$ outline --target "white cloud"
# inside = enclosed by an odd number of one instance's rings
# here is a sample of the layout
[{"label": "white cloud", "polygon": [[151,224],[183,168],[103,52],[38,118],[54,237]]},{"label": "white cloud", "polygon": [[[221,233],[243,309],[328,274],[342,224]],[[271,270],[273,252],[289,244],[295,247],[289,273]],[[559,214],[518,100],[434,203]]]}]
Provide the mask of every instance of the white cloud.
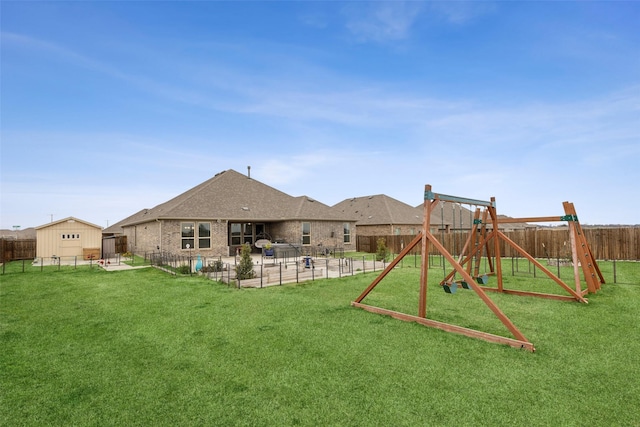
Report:
[{"label": "white cloud", "polygon": [[439,15],[444,17],[449,23],[460,25],[465,24],[477,18],[478,17],[494,11],[496,7],[494,2],[488,1],[435,1],[433,2],[429,2],[430,9],[434,11]]},{"label": "white cloud", "polygon": [[409,37],[411,29],[422,8],[422,3],[416,2],[395,1],[390,2],[356,3],[349,6],[344,9],[344,13],[347,19],[346,28],[353,34],[357,41],[362,42],[384,42],[401,40]]}]

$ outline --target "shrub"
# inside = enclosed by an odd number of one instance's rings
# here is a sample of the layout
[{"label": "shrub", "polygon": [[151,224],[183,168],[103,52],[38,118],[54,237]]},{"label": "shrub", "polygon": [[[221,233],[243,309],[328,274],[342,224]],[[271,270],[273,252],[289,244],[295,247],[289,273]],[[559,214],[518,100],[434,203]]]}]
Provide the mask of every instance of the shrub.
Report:
[{"label": "shrub", "polygon": [[386,245],[386,242],[384,238],[378,238],[377,241],[376,259],[377,261],[381,261],[386,260],[386,259],[388,255],[388,249]]},{"label": "shrub", "polygon": [[188,274],[191,272],[190,267],[189,265],[181,265],[175,270],[180,274]]},{"label": "shrub", "polygon": [[237,278],[242,280],[254,278],[255,274],[253,270],[253,262],[251,256],[251,248],[249,244],[243,244],[241,248],[241,258],[236,268],[236,274]]},{"label": "shrub", "polygon": [[211,262],[208,266],[204,266],[201,271],[204,273],[218,272],[222,272],[224,268],[224,264],[221,260],[217,260],[212,263]]}]

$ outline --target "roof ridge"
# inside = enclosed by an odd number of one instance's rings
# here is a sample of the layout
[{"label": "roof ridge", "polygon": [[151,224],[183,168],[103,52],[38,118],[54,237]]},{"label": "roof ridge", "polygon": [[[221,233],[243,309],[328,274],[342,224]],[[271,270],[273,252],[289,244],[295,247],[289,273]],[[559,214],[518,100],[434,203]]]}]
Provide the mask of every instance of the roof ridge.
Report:
[{"label": "roof ridge", "polygon": [[165,213],[168,213],[176,207],[176,204],[179,205],[189,200],[206,188],[209,184],[215,180],[217,180],[225,173],[232,170],[230,168],[229,170],[225,170],[216,174],[212,177],[180,194],[165,202],[158,205],[151,209],[152,213],[157,209],[159,210],[163,207],[168,207]]}]

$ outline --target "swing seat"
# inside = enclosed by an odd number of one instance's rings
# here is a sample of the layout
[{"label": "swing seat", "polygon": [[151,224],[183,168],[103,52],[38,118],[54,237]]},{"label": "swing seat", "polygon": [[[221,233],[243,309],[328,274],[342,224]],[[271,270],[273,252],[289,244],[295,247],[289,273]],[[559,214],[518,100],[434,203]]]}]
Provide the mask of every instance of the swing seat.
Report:
[{"label": "swing seat", "polygon": [[487,284],[489,280],[488,276],[485,274],[486,275],[476,277],[476,281],[479,283],[477,284]]},{"label": "swing seat", "polygon": [[462,281],[461,284],[464,289],[471,289],[471,287],[466,281]]},{"label": "swing seat", "polygon": [[442,285],[445,292],[451,294],[456,292],[458,285],[456,282],[451,282],[453,283],[445,283]]}]

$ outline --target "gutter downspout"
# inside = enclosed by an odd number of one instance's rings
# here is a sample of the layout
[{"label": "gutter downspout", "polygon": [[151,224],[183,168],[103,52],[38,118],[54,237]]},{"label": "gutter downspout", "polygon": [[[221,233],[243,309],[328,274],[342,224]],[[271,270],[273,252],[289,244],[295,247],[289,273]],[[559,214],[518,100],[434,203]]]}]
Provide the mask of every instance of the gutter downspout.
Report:
[{"label": "gutter downspout", "polygon": [[162,223],[157,217],[155,221],[159,223],[159,241],[158,250],[162,253],[163,246],[162,235]]}]

